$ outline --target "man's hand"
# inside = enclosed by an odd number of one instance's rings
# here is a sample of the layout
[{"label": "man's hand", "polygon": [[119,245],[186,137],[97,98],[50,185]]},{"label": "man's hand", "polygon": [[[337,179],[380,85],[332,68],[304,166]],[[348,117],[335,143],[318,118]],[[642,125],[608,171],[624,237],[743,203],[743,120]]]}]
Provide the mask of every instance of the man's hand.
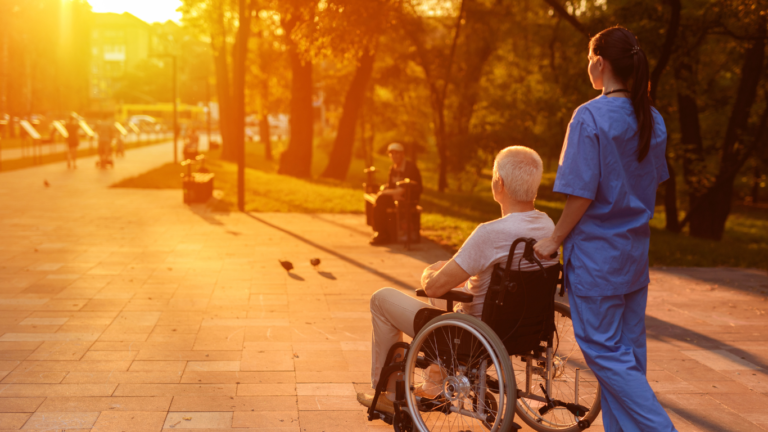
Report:
[{"label": "man's hand", "polygon": [[537,242],[533,247],[536,254],[539,259],[550,259],[551,255],[557,251],[560,245],[550,237]]}]

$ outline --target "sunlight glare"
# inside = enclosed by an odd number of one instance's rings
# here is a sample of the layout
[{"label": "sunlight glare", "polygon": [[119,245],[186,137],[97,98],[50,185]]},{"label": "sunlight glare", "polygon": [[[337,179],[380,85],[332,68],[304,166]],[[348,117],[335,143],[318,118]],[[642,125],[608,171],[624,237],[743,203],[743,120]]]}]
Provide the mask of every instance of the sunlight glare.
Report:
[{"label": "sunlight glare", "polygon": [[159,22],[164,22],[168,20],[172,20],[178,22],[181,20],[181,13],[176,10],[181,6],[181,0],[88,0],[92,7],[93,11],[98,13],[109,12],[119,13],[128,12],[148,23]]}]

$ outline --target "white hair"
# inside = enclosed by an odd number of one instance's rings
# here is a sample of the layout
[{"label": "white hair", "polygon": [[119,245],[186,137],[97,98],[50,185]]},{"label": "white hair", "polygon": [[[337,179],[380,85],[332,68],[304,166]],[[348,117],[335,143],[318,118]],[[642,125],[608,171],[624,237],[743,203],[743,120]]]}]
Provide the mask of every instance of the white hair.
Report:
[{"label": "white hair", "polygon": [[500,177],[503,181],[504,187],[506,192],[509,196],[517,201],[526,202],[530,202],[535,200],[542,177],[543,171],[543,164],[541,159],[537,152],[530,148],[522,146],[510,146],[500,151],[495,159],[493,171],[494,178]]}]

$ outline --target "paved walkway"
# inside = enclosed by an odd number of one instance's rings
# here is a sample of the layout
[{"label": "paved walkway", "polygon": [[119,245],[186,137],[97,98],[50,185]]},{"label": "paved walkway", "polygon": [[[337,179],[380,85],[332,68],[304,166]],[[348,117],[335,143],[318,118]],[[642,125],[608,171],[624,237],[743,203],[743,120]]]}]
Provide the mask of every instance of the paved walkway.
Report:
[{"label": "paved walkway", "polygon": [[[52,154],[58,154],[65,153],[68,147],[64,142],[40,144],[34,148],[30,145],[23,147],[3,148],[4,141],[0,140],[0,161],[14,160],[16,159],[46,156]],[[95,140],[90,141],[83,138],[78,149],[96,148],[98,144]],[[206,133],[202,133],[200,137],[200,142],[199,149],[205,152],[208,148],[208,141]],[[129,134],[125,139],[125,143],[128,144],[138,141],[139,137],[134,134]],[[140,139],[147,140],[153,139],[160,135],[152,134],[142,134]],[[178,143],[178,152],[180,158],[182,154],[183,144],[184,140],[180,137]],[[213,135],[212,139],[217,139],[217,135]]]},{"label": "paved walkway", "polygon": [[[0,174],[0,430],[160,431],[177,429],[297,432],[391,430],[380,422],[368,424],[354,394],[368,387],[370,358],[370,316],[367,310],[370,293],[386,285],[412,292],[425,265],[449,255],[429,242],[408,253],[400,248],[373,248],[366,245],[368,231],[360,215],[326,215],[211,213],[204,207],[182,205],[179,190],[109,189],[110,184],[171,160],[171,147],[167,144],[131,150],[114,170],[96,171],[90,158],[77,171],[67,171],[63,163]],[[768,431],[768,280],[764,272],[721,269],[653,269],[649,305],[649,380],[680,431]],[[277,264],[278,259],[290,259],[297,268],[289,275]],[[310,267],[309,258],[322,258],[320,269]]]}]

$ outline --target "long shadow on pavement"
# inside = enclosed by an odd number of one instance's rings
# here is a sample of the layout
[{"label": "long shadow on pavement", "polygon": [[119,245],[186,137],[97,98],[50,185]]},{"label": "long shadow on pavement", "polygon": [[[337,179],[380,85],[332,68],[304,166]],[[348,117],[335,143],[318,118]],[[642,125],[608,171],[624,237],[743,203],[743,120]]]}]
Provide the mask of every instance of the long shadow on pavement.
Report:
[{"label": "long shadow on pavement", "polygon": [[415,291],[417,288],[395,277],[377,270],[354,259],[318,244],[300,235],[271,223],[250,213],[246,212],[245,215],[261,223],[295,238],[311,246],[323,251],[359,268],[384,279],[400,287]]}]

